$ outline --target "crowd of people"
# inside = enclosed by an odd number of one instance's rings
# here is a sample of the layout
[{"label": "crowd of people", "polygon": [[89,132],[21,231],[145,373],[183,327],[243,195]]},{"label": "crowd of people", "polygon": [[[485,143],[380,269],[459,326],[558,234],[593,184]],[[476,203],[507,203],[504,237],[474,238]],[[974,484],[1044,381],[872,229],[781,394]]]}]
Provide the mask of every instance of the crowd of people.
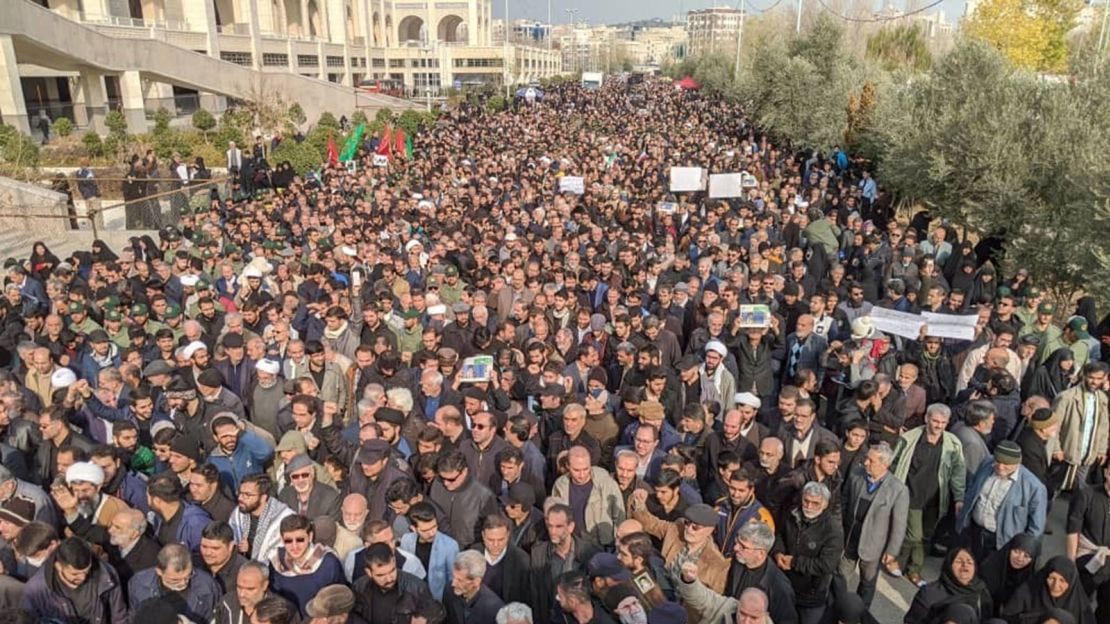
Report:
[{"label": "crowd of people", "polygon": [[[592,92],[567,83],[500,113],[462,104],[416,136],[414,154],[375,167],[369,143],[354,168],[322,164],[319,171],[245,193],[238,178],[178,224],[114,250],[102,241],[61,260],[37,242],[28,259],[6,262],[0,378],[0,622],[288,624],[292,622],[374,624],[848,624],[892,620],[875,610],[878,579],[915,593],[906,624],[1090,624],[1110,621],[1110,426],[1107,403],[1110,325],[1084,297],[1069,316],[1025,270],[1002,271],[989,244],[976,246],[924,212],[898,221],[878,181],[840,149],[828,155],[774,145],[734,105],[656,80],[630,86],[617,79]],[[976,316],[973,337],[887,335],[873,310]],[[752,175],[740,198],[668,191],[672,165]],[[564,176],[583,177],[582,193],[559,191]],[[943,557],[938,579],[927,573],[927,557]]]}]

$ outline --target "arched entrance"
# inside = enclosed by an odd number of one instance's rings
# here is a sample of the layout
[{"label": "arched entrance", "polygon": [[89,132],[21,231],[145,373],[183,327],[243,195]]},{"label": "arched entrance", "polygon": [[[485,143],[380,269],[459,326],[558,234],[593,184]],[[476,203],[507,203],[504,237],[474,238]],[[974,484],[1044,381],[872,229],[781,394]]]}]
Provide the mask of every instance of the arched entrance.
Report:
[{"label": "arched entrance", "polygon": [[418,41],[423,42],[427,40],[424,25],[424,21],[419,17],[410,15],[402,19],[398,27],[398,42],[402,44],[411,41]]}]

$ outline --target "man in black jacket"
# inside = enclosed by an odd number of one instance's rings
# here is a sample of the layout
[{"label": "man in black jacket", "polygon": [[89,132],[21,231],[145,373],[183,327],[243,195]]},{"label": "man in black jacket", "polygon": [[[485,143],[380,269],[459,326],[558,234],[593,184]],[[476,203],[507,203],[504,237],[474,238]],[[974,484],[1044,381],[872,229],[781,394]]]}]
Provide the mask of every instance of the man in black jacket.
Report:
[{"label": "man in black jacket", "polygon": [[[532,594],[530,604],[537,620],[546,622],[555,602],[555,585],[559,573],[585,570],[590,559],[601,550],[600,546],[587,535],[575,536],[575,525],[571,508],[563,503],[556,503],[547,508],[544,519],[550,541],[536,542],[530,554],[530,572],[529,577]],[[552,564],[557,564],[558,572],[554,571],[556,566]]]},{"label": "man in black jacket", "polygon": [[827,511],[832,494],[825,485],[814,482],[804,486],[800,505],[785,515],[777,537],[775,563],[784,571],[794,590],[800,624],[818,624],[825,613],[833,574],[837,569],[844,545],[843,528]]},{"label": "man in black jacket", "polygon": [[469,624],[494,622],[498,611],[504,606],[504,602],[491,590],[483,584],[482,580],[486,572],[487,565],[484,555],[474,549],[460,552],[453,564],[451,588],[445,592],[443,603],[446,611],[448,624]]},{"label": "man in black jacket", "polygon": [[108,528],[110,545],[107,549],[108,559],[117,572],[124,588],[136,572],[155,566],[160,548],[159,544],[146,534],[147,522],[142,512],[134,509],[126,509],[115,514]]},{"label": "man in black jacket", "polygon": [[509,543],[511,526],[511,522],[507,517],[498,514],[488,516],[484,519],[482,527],[482,544],[478,551],[483,553],[487,565],[482,583],[500,597],[504,603],[517,602],[527,602],[530,596],[529,581],[529,555],[519,547]]},{"label": "man in black jacket", "polygon": [[418,613],[422,607],[434,601],[432,596],[425,582],[413,575],[398,569],[395,555],[386,543],[376,543],[366,548],[365,565],[365,575],[355,581],[352,587],[356,598],[354,613],[370,624],[391,624],[396,621],[406,621],[404,616]]},{"label": "man in black jacket", "polygon": [[733,552],[734,561],[731,566],[726,587],[726,594],[730,596],[740,596],[743,591],[749,588],[758,588],[768,595],[771,620],[777,624],[797,624],[798,616],[793,607],[795,599],[794,589],[784,573],[774,563],[769,561],[770,551],[774,548],[775,539],[774,530],[764,522],[750,521],[739,529]]}]

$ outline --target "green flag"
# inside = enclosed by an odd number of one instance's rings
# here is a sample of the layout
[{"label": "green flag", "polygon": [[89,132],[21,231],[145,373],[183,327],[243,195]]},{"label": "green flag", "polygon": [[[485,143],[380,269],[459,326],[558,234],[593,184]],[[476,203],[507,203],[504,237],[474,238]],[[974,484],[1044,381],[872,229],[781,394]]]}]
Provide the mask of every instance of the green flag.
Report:
[{"label": "green flag", "polygon": [[406,157],[410,160],[413,156],[413,141],[411,135],[406,137],[405,148],[406,146]]},{"label": "green flag", "polygon": [[359,124],[350,138],[346,142],[339,158],[342,163],[353,159],[357,153],[359,147],[365,132],[365,122]]}]

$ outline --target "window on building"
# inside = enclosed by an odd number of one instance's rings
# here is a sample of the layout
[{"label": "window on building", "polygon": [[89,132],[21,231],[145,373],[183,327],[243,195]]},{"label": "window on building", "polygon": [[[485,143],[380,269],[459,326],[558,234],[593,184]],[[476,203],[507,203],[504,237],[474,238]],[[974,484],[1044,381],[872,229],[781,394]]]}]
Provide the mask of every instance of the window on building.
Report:
[{"label": "window on building", "polygon": [[318,66],[319,62],[318,56],[314,55],[297,55],[297,62],[299,66],[315,67]]},{"label": "window on building", "polygon": [[250,52],[239,52],[221,51],[220,56],[222,60],[244,66],[252,66],[252,56]]},{"label": "window on building", "polygon": [[268,67],[283,66],[288,66],[289,62],[288,54],[280,53],[263,53],[263,65]]},{"label": "window on building", "polygon": [[326,57],[326,63],[327,67],[344,67],[344,60],[342,56],[330,56],[330,55]]}]

